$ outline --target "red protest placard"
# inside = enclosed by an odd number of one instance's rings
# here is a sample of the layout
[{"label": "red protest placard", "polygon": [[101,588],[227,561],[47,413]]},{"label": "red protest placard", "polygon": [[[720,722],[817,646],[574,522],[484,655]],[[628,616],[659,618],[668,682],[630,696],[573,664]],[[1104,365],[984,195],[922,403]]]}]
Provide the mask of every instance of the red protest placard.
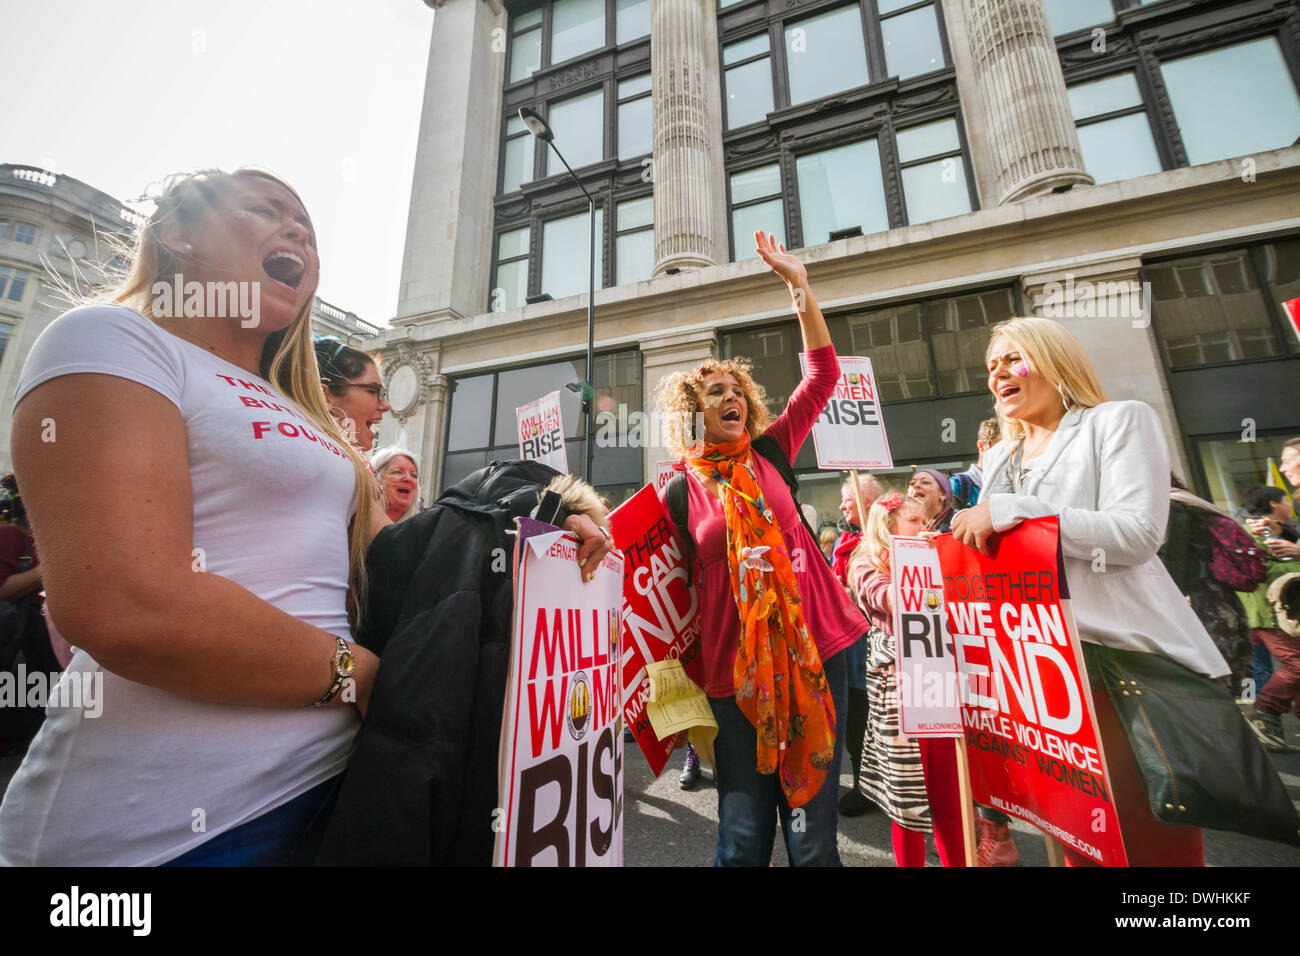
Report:
[{"label": "red protest placard", "polygon": [[644,707],[650,690],[645,664],[666,659],[679,658],[686,667],[698,652],[699,625],[696,619],[697,599],[696,588],[690,587],[684,553],[654,488],[648,485],[608,516],[615,545],[624,553],[622,628],[622,669],[624,716],[653,772],[658,777],[671,755],[674,739],[658,740]]},{"label": "red protest placard", "polygon": [[1127,865],[1078,635],[1070,608],[1060,555],[1057,517],[1032,519],[995,538],[990,553],[981,554],[944,535],[936,539],[957,665],[974,800],[1030,822],[1063,844],[1105,865]]}]

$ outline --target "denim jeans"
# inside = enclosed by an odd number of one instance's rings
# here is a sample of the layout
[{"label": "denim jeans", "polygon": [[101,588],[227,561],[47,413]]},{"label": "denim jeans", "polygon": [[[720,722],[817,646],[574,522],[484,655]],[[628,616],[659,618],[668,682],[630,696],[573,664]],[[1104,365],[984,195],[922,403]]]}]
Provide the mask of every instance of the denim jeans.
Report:
[{"label": "denim jeans", "polygon": [[162,865],[166,867],[212,867],[312,865],[322,835],[342,779],[339,775],[301,794],[284,804],[241,825],[220,834]]},{"label": "denim jeans", "polygon": [[732,697],[709,699],[719,727],[715,748],[719,824],[715,866],[767,866],[770,862],[779,818],[791,866],[841,866],[837,845],[839,770],[846,724],[847,694],[846,652],[840,652],[823,663],[836,713],[836,737],[831,766],[819,791],[799,812],[792,811],[782,789],[778,773],[763,775],[756,770],[756,732]]},{"label": "denim jeans", "polygon": [[849,689],[865,691],[867,687],[866,677],[868,650],[868,638],[865,632],[861,637],[841,653],[845,657],[847,676],[847,685]]}]

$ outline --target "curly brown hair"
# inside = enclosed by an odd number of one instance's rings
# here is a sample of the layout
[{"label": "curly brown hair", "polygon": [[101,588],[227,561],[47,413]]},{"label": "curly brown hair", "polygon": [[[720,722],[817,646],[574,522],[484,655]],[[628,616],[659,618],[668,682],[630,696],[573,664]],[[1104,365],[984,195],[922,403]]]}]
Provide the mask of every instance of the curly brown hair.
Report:
[{"label": "curly brown hair", "polygon": [[752,364],[748,358],[709,359],[694,370],[674,372],[661,380],[656,393],[656,408],[662,420],[661,430],[666,448],[679,458],[687,457],[696,440],[693,434],[695,415],[703,409],[704,377],[711,374],[729,374],[740,384],[748,406],[745,428],[751,439],[759,437],[771,423],[771,415],[765,403],[765,388],[752,377]]}]

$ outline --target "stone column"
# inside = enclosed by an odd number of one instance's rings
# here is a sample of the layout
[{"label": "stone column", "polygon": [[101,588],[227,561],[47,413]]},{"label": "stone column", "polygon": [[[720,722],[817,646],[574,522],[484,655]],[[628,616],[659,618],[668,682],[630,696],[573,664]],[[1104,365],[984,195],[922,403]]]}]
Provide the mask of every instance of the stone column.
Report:
[{"label": "stone column", "polygon": [[[661,381],[673,372],[695,368],[705,361],[716,356],[717,348],[717,335],[714,329],[680,332],[667,332],[643,338],[638,344],[643,358],[644,408],[654,416],[656,412],[655,396]],[[644,473],[647,481],[653,480],[656,462],[669,459],[673,456],[662,446],[647,446],[643,458]],[[659,434],[662,422],[650,430],[655,437]]]},{"label": "stone column", "polygon": [[726,235],[717,235],[719,201],[722,195],[717,163],[722,151],[720,124],[709,124],[709,104],[720,99],[716,52],[716,12],[712,0],[652,0],[652,90],[654,113],[654,161],[655,277],[670,270],[704,268],[727,258],[718,254]]},{"label": "stone column", "polygon": [[442,0],[435,11],[411,193],[395,326],[439,318],[456,318],[486,312],[492,242],[493,211],[505,51],[501,36],[508,23],[500,0]]},{"label": "stone column", "polygon": [[1022,275],[1021,282],[1025,300],[1032,304],[1032,313],[1059,321],[1075,335],[1093,365],[1109,400],[1138,400],[1147,403],[1157,412],[1165,429],[1172,467],[1186,477],[1190,473],[1171,395],[1162,368],[1152,323],[1149,285],[1140,280],[1141,259],[1135,256],[1115,259],[1084,261],[1048,272]]},{"label": "stone column", "polygon": [[1000,205],[1093,182],[1085,170],[1059,59],[1042,0],[962,0],[961,7],[970,56],[953,54],[958,65],[971,64],[975,77],[977,113],[986,125],[984,140],[992,162],[993,192],[988,198]]},{"label": "stone column", "polygon": [[425,401],[424,418],[424,431],[421,442],[419,469],[426,506],[432,504],[443,490],[440,486],[445,453],[444,442],[448,405],[449,381],[445,375],[435,373],[428,376],[423,384]]}]

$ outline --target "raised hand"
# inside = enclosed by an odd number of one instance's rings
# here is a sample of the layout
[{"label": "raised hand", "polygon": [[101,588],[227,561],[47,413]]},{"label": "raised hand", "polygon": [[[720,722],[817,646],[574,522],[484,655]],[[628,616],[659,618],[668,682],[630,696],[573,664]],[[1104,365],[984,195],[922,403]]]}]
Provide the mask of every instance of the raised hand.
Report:
[{"label": "raised hand", "polygon": [[783,244],[777,243],[774,236],[757,230],[755,234],[756,251],[770,269],[783,279],[792,289],[807,283],[807,272],[802,262],[791,254],[785,251]]}]

